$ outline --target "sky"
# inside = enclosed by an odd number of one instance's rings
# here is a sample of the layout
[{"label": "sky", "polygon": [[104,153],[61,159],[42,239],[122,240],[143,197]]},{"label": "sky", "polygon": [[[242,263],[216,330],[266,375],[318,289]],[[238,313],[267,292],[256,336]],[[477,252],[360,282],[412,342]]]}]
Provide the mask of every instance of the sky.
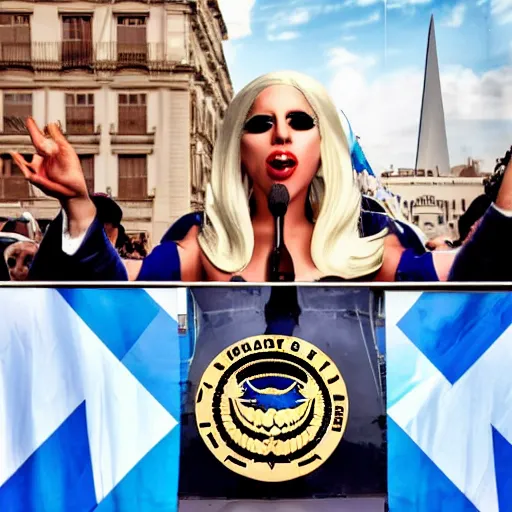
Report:
[{"label": "sky", "polygon": [[236,92],[257,76],[270,71],[290,69],[305,73],[317,79],[326,87],[337,106],[346,113],[376,174],[391,166],[413,168],[415,163],[427,42],[430,17],[434,17],[451,167],[462,164],[470,157],[480,161],[482,171],[493,171],[496,158],[503,156],[512,143],[512,0],[324,0],[218,0],[228,31],[229,39],[223,43],[229,71]]}]

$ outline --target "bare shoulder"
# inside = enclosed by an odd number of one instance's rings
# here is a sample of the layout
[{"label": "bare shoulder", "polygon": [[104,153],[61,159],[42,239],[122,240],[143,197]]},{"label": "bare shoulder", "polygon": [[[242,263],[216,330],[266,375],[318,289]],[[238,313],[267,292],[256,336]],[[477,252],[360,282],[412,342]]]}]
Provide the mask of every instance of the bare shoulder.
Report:
[{"label": "bare shoulder", "polygon": [[377,281],[394,282],[397,269],[402,255],[405,249],[396,235],[390,234],[385,237],[384,244],[384,252],[382,265],[375,279]]},{"label": "bare shoulder", "polygon": [[198,242],[199,230],[199,226],[193,226],[182,240],[176,242],[180,261],[181,273],[181,280],[186,281],[201,281],[203,276],[202,253]]},{"label": "bare shoulder", "polygon": [[129,281],[136,281],[142,267],[143,260],[122,259],[122,260],[127,272]]},{"label": "bare shoulder", "polygon": [[451,250],[449,251],[435,251],[432,253],[434,266],[435,269],[440,281],[448,281],[448,277],[452,266],[456,257],[458,250]]}]

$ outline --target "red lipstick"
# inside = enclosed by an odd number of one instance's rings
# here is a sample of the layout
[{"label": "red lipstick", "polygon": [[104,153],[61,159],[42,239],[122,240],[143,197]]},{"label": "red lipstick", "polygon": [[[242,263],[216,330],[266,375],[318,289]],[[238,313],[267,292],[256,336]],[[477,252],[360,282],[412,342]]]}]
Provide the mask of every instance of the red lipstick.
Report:
[{"label": "red lipstick", "polygon": [[275,180],[280,181],[285,180],[291,176],[295,171],[299,163],[297,157],[289,151],[278,150],[271,153],[266,160],[266,167],[268,176]]}]

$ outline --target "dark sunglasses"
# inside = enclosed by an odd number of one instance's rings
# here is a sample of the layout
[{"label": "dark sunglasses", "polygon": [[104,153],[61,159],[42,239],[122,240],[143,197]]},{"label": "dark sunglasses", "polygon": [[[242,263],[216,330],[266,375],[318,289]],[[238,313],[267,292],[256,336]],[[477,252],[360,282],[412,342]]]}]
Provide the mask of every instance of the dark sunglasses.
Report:
[{"label": "dark sunglasses", "polygon": [[[260,114],[262,115],[256,115],[250,118],[244,125],[244,131],[251,134],[260,134],[269,131],[274,126],[275,120],[274,116]],[[289,120],[289,125],[293,130],[300,131],[307,131],[313,128],[316,124],[315,119],[305,112],[298,111],[287,114],[286,119]]]}]

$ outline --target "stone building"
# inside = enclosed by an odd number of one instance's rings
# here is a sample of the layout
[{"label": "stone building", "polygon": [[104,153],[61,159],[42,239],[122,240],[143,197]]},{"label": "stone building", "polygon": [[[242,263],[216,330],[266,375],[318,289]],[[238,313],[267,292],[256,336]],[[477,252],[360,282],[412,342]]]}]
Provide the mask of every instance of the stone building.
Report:
[{"label": "stone building", "polygon": [[381,183],[394,194],[400,196],[401,212],[406,219],[415,224],[428,236],[446,235],[455,239],[458,237],[458,220],[475,198],[484,192],[483,180],[489,175],[480,172],[476,161],[468,160],[467,164],[451,168],[451,174],[441,176],[437,170],[433,171],[406,169],[399,169],[381,174]]},{"label": "stone building", "polygon": [[11,149],[30,155],[33,150],[21,120],[30,114],[41,127],[52,121],[60,121],[66,135],[79,154],[90,191],[110,193],[123,208],[125,229],[130,233],[145,233],[154,245],[172,222],[185,213],[201,207],[211,166],[211,154],[218,127],[233,93],[222,47],[227,31],[216,0],[99,0],[77,1],[55,0],[0,1],[0,216],[13,216],[29,210],[43,225],[57,214],[59,204],[44,197],[26,182],[7,154]]}]

